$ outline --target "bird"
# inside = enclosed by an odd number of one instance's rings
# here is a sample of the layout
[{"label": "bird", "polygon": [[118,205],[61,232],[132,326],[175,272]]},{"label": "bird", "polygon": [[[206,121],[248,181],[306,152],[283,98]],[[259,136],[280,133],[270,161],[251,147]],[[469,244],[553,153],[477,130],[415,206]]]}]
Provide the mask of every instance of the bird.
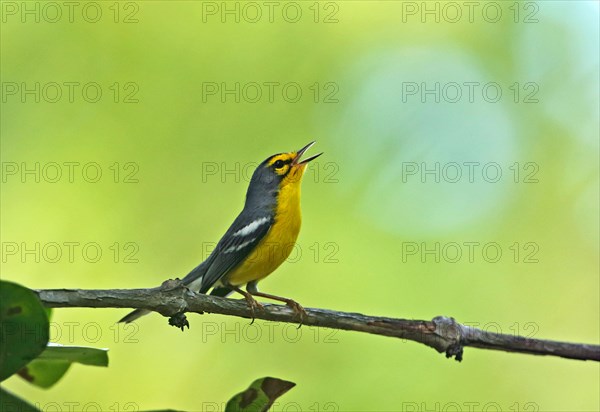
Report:
[{"label": "bird", "polygon": [[[254,310],[264,307],[253,297],[258,297],[283,302],[299,315],[301,324],[306,315],[304,308],[293,299],[261,292],[257,288],[257,283],[272,273],[285,261],[292,251],[298,237],[301,225],[301,212],[300,203],[302,178],[309,163],[323,154],[322,152],[302,160],[302,156],[316,142],[314,141],[296,151],[281,153],[270,156],[257,166],[250,180],[243,209],[219,241],[210,255],[186,275],[180,282],[190,290],[197,293],[225,297],[234,292],[243,295],[254,316]],[[152,311],[137,308],[124,317],[119,322],[130,323]],[[246,290],[241,289],[245,284]]]}]

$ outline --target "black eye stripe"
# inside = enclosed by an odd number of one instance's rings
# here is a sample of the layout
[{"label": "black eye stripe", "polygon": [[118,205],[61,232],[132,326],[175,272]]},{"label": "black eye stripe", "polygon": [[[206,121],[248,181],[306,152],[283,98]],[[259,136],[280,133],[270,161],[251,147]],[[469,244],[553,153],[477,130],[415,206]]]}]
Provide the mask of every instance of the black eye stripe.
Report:
[{"label": "black eye stripe", "polygon": [[278,160],[274,163],[274,167],[278,169],[284,166],[284,164],[285,164],[283,160]]}]

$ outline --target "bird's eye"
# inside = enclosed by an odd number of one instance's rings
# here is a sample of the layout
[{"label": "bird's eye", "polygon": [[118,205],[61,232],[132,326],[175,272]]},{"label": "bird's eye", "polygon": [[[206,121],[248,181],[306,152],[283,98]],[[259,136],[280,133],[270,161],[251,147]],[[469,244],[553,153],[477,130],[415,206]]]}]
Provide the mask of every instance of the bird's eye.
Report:
[{"label": "bird's eye", "polygon": [[274,164],[275,168],[278,169],[282,168],[284,166],[284,162],[281,160],[277,160]]}]

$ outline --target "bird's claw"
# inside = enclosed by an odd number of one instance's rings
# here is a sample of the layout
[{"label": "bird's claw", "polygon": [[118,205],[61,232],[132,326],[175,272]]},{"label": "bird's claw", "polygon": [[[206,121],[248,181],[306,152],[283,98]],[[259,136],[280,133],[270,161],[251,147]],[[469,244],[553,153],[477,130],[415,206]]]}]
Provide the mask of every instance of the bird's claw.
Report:
[{"label": "bird's claw", "polygon": [[304,308],[297,302],[293,300],[288,300],[287,302],[286,300],[286,305],[290,307],[299,317],[299,321],[298,329],[303,325],[304,321],[308,316],[308,314]]},{"label": "bird's claw", "polygon": [[251,321],[250,325],[254,324],[255,318],[255,310],[258,309],[262,310],[264,307],[261,303],[256,300],[250,295],[245,295],[245,297],[247,304],[250,309],[251,313]]}]

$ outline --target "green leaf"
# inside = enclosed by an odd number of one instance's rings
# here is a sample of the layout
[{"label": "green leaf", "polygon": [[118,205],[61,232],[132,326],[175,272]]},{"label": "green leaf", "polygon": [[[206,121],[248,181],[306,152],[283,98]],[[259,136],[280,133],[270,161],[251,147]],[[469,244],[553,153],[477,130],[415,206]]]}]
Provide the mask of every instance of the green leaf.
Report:
[{"label": "green leaf", "polygon": [[22,399],[7,391],[3,388],[0,388],[0,411],[7,412],[39,412],[39,409],[28,403]]},{"label": "green leaf", "polygon": [[233,397],[226,405],[225,412],[266,412],[272,405],[274,401],[295,386],[295,383],[271,377],[267,377],[255,380],[249,388]]},{"label": "green leaf", "polygon": [[35,294],[30,290],[20,285],[10,282],[0,281],[0,381],[9,377],[35,358],[45,349],[49,336],[49,322],[45,309]]},{"label": "green leaf", "polygon": [[78,346],[66,346],[53,343],[49,343],[46,349],[39,356],[38,360],[67,361],[73,363],[78,363],[95,366],[108,366],[108,349],[104,348],[97,348]]},{"label": "green leaf", "polygon": [[71,362],[63,360],[40,360],[39,358],[32,361],[18,372],[18,375],[32,384],[42,388],[49,388],[61,379],[71,365]]},{"label": "green leaf", "polygon": [[68,346],[58,345],[60,344],[49,343],[46,349],[42,352],[38,358],[33,360],[18,372],[19,376],[38,387],[49,388],[61,379],[70,367],[72,363],[78,363],[95,366],[108,366],[108,360],[107,349],[102,349],[86,347]]}]

